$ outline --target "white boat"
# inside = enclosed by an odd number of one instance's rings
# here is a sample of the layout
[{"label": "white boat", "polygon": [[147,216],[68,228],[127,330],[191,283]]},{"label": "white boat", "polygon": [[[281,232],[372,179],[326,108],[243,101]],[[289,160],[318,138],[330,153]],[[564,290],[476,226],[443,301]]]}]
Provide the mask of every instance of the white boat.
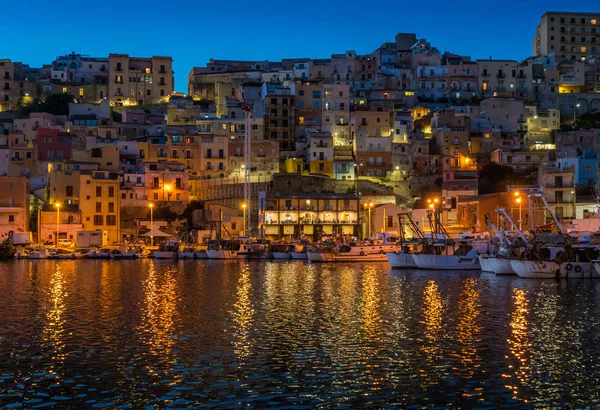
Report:
[{"label": "white boat", "polygon": [[307,251],[307,259],[312,262],[386,262],[387,258],[385,253],[363,254],[352,254],[349,252],[339,252],[323,251],[321,252]]},{"label": "white boat", "polygon": [[117,260],[122,260],[135,259],[144,257],[148,257],[149,252],[145,250],[138,246],[134,246],[129,244],[120,244],[118,250],[112,250],[110,253],[110,259]]},{"label": "white boat", "polygon": [[510,259],[499,258],[498,256],[494,255],[480,254],[479,259],[482,271],[486,272],[490,272],[499,275],[515,275],[515,273],[511,266]]},{"label": "white boat", "polygon": [[224,249],[209,249],[205,252],[207,252],[208,259],[241,259],[247,257],[243,254],[238,256],[238,250]]},{"label": "white boat", "polygon": [[107,248],[103,248],[99,249],[97,248],[93,248],[87,253],[86,254],[86,258],[89,259],[110,259],[110,255],[111,249]]},{"label": "white boat", "polygon": [[65,260],[85,259],[86,255],[82,253],[70,252],[66,253],[57,253],[51,256],[50,259]]},{"label": "white boat", "polygon": [[39,248],[28,254],[26,259],[48,259],[57,252],[56,251],[55,249],[41,248]]},{"label": "white boat", "polygon": [[513,269],[509,259],[505,259],[497,256],[487,258],[488,268],[489,266],[490,271],[496,275],[503,276],[513,276],[516,274]]},{"label": "white boat", "polygon": [[164,242],[159,245],[159,250],[154,252],[154,259],[177,259],[178,257],[179,244],[178,240],[174,238],[171,238]]},{"label": "white boat", "polygon": [[392,269],[417,268],[416,264],[413,257],[413,254],[409,252],[405,252],[405,250],[398,250],[400,251],[386,253],[386,257],[389,264]]},{"label": "white boat", "polygon": [[424,253],[412,254],[415,263],[419,269],[436,270],[481,270],[481,266],[478,258],[477,250],[466,244],[461,244],[451,253],[443,253],[450,250],[450,245],[436,244],[432,247],[436,250],[432,253]]},{"label": "white boat", "polygon": [[560,263],[553,261],[539,261],[517,260],[511,260],[511,266],[517,275],[522,278],[539,279],[554,279],[585,278],[600,278],[600,274],[596,271],[594,262],[564,262]]}]

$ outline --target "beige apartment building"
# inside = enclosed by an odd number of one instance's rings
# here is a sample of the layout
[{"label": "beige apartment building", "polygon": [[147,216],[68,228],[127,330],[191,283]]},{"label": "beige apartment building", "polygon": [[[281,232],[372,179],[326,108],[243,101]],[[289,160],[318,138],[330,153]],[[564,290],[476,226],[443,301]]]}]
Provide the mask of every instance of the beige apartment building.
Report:
[{"label": "beige apartment building", "polygon": [[562,60],[580,60],[589,58],[590,55],[595,55],[600,49],[600,12],[593,13],[575,12],[547,12],[542,15],[540,23],[537,27],[535,35],[533,39],[533,55],[538,56],[553,53],[560,55]]},{"label": "beige apartment building", "polygon": [[0,177],[0,191],[3,195],[0,195],[0,241],[8,239],[10,232],[24,232],[29,231],[29,200],[30,190],[29,179],[25,177],[5,177]]},{"label": "beige apartment building", "polygon": [[109,72],[108,91],[111,105],[118,105],[123,106],[153,104],[167,102],[174,89],[174,81],[171,57],[155,56],[148,58],[131,57],[126,54],[109,54]]}]

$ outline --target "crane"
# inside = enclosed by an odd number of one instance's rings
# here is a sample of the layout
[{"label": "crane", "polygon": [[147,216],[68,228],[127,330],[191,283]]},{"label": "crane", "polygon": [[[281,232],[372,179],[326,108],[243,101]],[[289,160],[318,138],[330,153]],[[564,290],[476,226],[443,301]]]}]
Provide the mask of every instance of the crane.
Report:
[{"label": "crane", "polygon": [[246,226],[250,227],[251,226],[249,222],[251,220],[250,216],[251,214],[250,210],[251,202],[251,183],[250,179],[251,163],[251,137],[252,107],[245,101],[238,88],[235,88],[235,95],[240,103],[241,108],[244,112],[244,166],[243,164],[244,172],[244,202],[246,206],[245,218],[248,220],[245,221]]}]

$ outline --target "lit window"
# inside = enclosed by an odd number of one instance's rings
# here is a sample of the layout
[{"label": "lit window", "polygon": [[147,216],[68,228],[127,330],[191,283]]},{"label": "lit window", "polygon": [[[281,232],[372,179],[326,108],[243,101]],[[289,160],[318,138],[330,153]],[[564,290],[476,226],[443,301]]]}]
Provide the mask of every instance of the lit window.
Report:
[{"label": "lit window", "polygon": [[593,25],[596,25],[596,19],[593,19],[589,22]]},{"label": "lit window", "polygon": [[225,130],[227,129],[227,125],[226,124],[222,124],[222,129]]},{"label": "lit window", "polygon": [[414,92],[412,91],[406,91],[405,94],[405,96],[414,96]]},{"label": "lit window", "polygon": [[85,89],[81,88],[79,90],[79,97],[83,97],[84,95],[84,90]]},{"label": "lit window", "polygon": [[151,73],[151,69],[150,68],[146,68],[145,70],[146,74],[150,74]]},{"label": "lit window", "polygon": [[585,46],[582,46],[581,48],[581,52],[586,52],[586,50],[587,50]]},{"label": "lit window", "polygon": [[62,90],[63,93],[67,93],[68,89],[67,91],[67,87],[63,87]]},{"label": "lit window", "polygon": [[299,117],[299,124],[304,124],[304,117]]}]

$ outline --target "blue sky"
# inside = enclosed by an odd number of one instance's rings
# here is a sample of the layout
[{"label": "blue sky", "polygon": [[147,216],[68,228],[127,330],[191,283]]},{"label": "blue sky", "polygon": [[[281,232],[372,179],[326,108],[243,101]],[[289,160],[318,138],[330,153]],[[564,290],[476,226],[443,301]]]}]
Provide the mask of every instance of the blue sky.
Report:
[{"label": "blue sky", "polygon": [[126,53],[137,56],[170,55],[174,60],[176,90],[185,92],[187,88],[187,75],[193,66],[202,66],[210,59],[277,59],[300,57],[326,58],[331,54],[353,49],[359,54],[370,53],[385,41],[392,41],[397,32],[415,32],[419,38],[425,38],[440,49],[479,58],[503,58],[522,59],[530,56],[532,37],[544,11],[600,11],[599,1],[584,0],[571,3],[558,0],[506,2],[464,0],[460,2],[430,0],[409,2],[382,0],[375,2],[351,0],[306,0],[302,2],[269,1],[165,1],[149,0],[138,2],[108,0],[96,3],[67,0],[56,2],[32,0],[27,2],[7,2],[3,6],[3,39],[0,43],[0,58],[8,58],[35,66],[51,62],[56,56],[73,51],[92,56],[105,56],[111,53]]}]

